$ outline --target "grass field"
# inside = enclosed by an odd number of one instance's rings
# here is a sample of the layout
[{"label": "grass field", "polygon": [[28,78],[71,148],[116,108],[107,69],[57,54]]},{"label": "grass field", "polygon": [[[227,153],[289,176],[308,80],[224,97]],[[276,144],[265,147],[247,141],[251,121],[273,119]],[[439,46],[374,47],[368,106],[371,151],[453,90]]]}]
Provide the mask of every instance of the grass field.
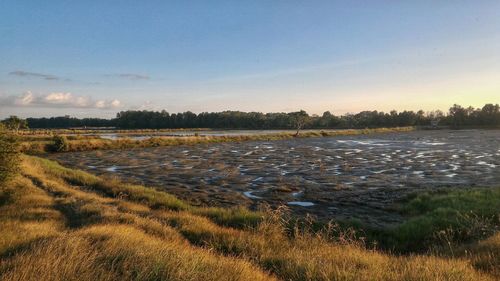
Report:
[{"label": "grass field", "polygon": [[[227,209],[194,207],[168,194],[151,188],[123,183],[117,180],[100,178],[81,171],[65,168],[51,161],[31,156],[23,156],[21,174],[0,187],[0,280],[493,280],[500,277],[500,234],[491,227],[498,224],[498,203],[499,189],[465,191],[450,191],[437,194],[422,194],[409,199],[400,208],[410,219],[398,229],[387,231],[394,245],[402,245],[410,239],[427,239],[446,228],[463,234],[459,237],[449,236],[449,247],[436,247],[420,253],[395,254],[370,247],[351,229],[330,225],[315,231],[305,223],[298,224],[288,220],[284,210],[253,212],[242,209]],[[465,227],[441,221],[444,217],[452,222],[468,213],[474,213],[477,223],[489,223],[487,233],[462,233]],[[424,229],[418,232],[413,229]]]}]

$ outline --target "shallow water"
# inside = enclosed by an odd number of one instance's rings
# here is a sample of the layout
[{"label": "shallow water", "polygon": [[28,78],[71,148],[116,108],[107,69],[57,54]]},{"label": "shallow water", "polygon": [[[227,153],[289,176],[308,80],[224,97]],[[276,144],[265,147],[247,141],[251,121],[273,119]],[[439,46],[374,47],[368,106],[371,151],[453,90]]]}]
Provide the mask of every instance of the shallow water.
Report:
[{"label": "shallow water", "polygon": [[295,201],[291,201],[286,204],[290,205],[294,205],[298,206],[307,207],[314,206],[315,204],[311,202]]},{"label": "shallow water", "polygon": [[[51,156],[66,165],[88,170],[93,173],[118,175],[137,182],[161,188],[195,204],[208,205],[256,207],[263,202],[273,205],[288,204],[296,214],[312,213],[323,219],[342,218],[356,218],[376,225],[397,223],[402,219],[390,207],[395,201],[416,190],[450,187],[491,186],[500,183],[500,130],[466,130],[460,131],[425,131],[358,136],[295,139],[270,142],[241,142],[141,149],[55,154]],[[304,205],[299,202],[312,203]]]}]

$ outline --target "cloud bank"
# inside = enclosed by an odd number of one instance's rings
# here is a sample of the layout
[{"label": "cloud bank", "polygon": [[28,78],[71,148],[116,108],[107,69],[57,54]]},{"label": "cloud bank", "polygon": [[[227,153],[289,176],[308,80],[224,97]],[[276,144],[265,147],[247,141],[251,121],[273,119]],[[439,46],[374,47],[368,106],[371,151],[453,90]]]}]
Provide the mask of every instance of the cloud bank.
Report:
[{"label": "cloud bank", "polygon": [[11,75],[21,77],[36,78],[40,78],[46,80],[60,80],[61,78],[57,76],[49,74],[44,74],[40,73],[30,72],[18,70],[19,71],[14,71],[9,73],[9,75]]},{"label": "cloud bank", "polygon": [[37,107],[60,108],[62,107],[67,108],[78,108],[101,109],[114,109],[122,107],[122,103],[118,99],[108,100],[94,100],[90,97],[86,96],[77,96],[70,93],[51,93],[43,95],[39,94],[34,94],[29,91],[17,96],[13,95],[4,97],[0,97],[0,107]]}]

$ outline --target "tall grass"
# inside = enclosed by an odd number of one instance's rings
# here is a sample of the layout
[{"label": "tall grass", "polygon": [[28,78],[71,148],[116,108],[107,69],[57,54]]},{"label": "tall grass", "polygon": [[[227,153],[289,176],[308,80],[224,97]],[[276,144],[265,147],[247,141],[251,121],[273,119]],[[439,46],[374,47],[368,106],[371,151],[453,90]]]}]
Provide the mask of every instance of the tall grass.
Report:
[{"label": "tall grass", "polygon": [[278,280],[493,280],[498,276],[498,252],[491,252],[500,247],[498,235],[468,248],[468,255],[443,257],[413,254],[397,256],[369,249],[352,233],[334,225],[319,232],[307,224],[293,224],[282,209],[257,213],[242,209],[231,210],[207,208],[195,208],[163,192],[135,185],[129,185],[116,181],[108,181],[84,172],[65,168],[49,160],[24,156],[21,174],[7,184],[0,186],[0,280]]},{"label": "tall grass", "polygon": [[455,252],[461,257],[470,259],[474,267],[484,272],[487,272],[500,280],[500,234],[498,231],[496,234],[478,243],[475,243],[459,247]]},{"label": "tall grass", "polygon": [[217,251],[228,255],[248,258],[268,270],[285,280],[477,280],[487,277],[472,273],[470,264],[464,260],[451,260],[428,256],[411,255],[398,257],[367,249],[358,241],[354,240],[349,233],[341,232],[335,243],[331,241],[328,235],[303,229],[295,231],[293,236],[289,235],[286,221],[281,218],[280,212],[268,215],[258,228],[245,231],[219,226],[204,218],[184,213],[163,213],[158,215],[168,223],[174,226],[191,242]]},{"label": "tall grass", "polygon": [[[142,140],[135,140],[128,138],[124,138],[115,140],[103,139],[96,137],[73,136],[68,138],[67,147],[66,151],[81,151],[111,149],[125,149],[164,146],[186,145],[190,145],[206,143],[214,143],[227,142],[283,140],[290,139],[298,137],[302,138],[315,137],[327,137],[349,135],[356,135],[380,133],[406,132],[415,130],[415,127],[399,127],[395,128],[359,129],[354,129],[330,131],[310,131],[304,132],[297,136],[293,133],[279,133],[259,135],[223,136],[160,136]],[[21,148],[23,152],[34,154],[38,153],[53,152],[54,142],[48,137],[36,138],[29,136],[21,142]]]},{"label": "tall grass", "polygon": [[[276,280],[272,276],[243,259],[236,259],[215,254],[206,249],[192,246],[174,229],[144,215],[150,212],[148,207],[117,199],[103,197],[95,193],[84,191],[67,184],[61,179],[46,175],[38,163],[32,164],[25,160],[23,171],[24,176],[20,176],[6,186],[1,186],[2,194],[7,198],[2,206],[0,236],[2,240],[0,256],[0,280]],[[36,197],[41,202],[33,204]],[[49,218],[51,223],[45,222]]]},{"label": "tall grass", "polygon": [[57,235],[63,228],[62,215],[54,209],[54,199],[43,191],[35,187],[31,181],[18,175],[14,180],[0,184],[0,256],[4,256],[29,243],[41,238],[51,237]]}]

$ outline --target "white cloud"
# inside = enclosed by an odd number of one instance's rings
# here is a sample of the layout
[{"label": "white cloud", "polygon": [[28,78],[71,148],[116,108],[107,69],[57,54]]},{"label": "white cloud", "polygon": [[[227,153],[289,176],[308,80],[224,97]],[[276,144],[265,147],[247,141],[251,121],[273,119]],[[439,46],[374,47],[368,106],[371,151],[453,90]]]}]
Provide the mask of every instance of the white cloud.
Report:
[{"label": "white cloud", "polygon": [[105,108],[106,104],[105,105],[105,101],[101,100],[95,102],[95,107],[98,108]]},{"label": "white cloud", "polygon": [[48,103],[62,104],[71,103],[73,97],[71,93],[51,93],[42,98],[44,101]]},{"label": "white cloud", "polygon": [[19,97],[17,98],[13,98],[13,101],[14,105],[23,106],[31,104],[34,100],[35,99],[32,93],[28,91]]},{"label": "white cloud", "polygon": [[112,107],[117,107],[115,108],[121,107],[121,102],[119,100],[115,99],[111,101],[110,104]]},{"label": "white cloud", "polygon": [[88,97],[80,97],[82,96],[75,98],[75,104],[79,107],[88,107],[92,103],[90,98]]},{"label": "white cloud", "polygon": [[55,108],[59,107],[72,108],[84,108],[107,109],[122,108],[122,104],[118,99],[108,100],[94,100],[88,96],[77,96],[70,93],[64,93],[56,92],[43,95],[44,94],[34,94],[28,91],[18,96],[13,95],[4,97],[0,97],[0,106],[10,107],[14,106],[19,107],[42,107]]}]

